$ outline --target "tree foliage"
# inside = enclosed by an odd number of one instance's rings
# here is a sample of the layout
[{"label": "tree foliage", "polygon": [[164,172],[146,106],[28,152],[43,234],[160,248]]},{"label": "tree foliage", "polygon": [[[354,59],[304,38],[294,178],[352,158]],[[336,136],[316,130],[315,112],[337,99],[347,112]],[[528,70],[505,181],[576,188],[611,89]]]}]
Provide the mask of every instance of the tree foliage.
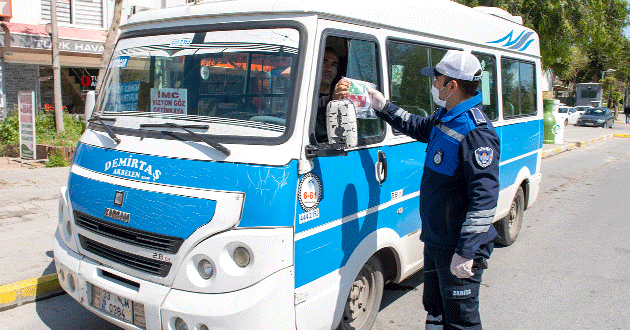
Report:
[{"label": "tree foliage", "polygon": [[623,34],[623,29],[628,23],[628,15],[630,11],[626,0],[592,0],[586,1],[566,0],[460,0],[456,2],[472,7],[481,6],[499,7],[514,15],[522,16],[524,25],[536,31],[540,39],[540,48],[543,67],[552,69],[556,75],[566,82],[580,82],[599,81],[602,71],[615,67],[620,51],[630,49]]}]

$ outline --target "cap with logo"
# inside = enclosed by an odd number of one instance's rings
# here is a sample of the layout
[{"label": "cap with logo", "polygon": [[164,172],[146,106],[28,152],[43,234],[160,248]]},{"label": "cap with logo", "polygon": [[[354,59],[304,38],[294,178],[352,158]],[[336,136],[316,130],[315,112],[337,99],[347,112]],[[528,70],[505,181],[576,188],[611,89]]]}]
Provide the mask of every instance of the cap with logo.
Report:
[{"label": "cap with logo", "polygon": [[477,81],[481,80],[481,66],[479,60],[469,52],[465,51],[449,50],[435,67],[426,67],[421,70],[421,74],[425,76],[437,76],[444,75],[456,79],[471,81]]}]

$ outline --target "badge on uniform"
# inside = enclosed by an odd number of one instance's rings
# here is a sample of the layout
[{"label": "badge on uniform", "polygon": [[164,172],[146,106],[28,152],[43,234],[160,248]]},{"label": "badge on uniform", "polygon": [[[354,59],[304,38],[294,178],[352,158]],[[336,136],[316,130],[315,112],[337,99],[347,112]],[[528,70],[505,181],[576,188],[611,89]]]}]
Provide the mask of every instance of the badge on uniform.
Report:
[{"label": "badge on uniform", "polygon": [[475,150],[475,157],[478,164],[480,167],[485,168],[491,164],[493,159],[493,149],[489,147],[480,147]]},{"label": "badge on uniform", "polygon": [[441,163],[443,158],[443,151],[439,149],[438,149],[434,155],[433,158],[433,163],[437,165]]}]

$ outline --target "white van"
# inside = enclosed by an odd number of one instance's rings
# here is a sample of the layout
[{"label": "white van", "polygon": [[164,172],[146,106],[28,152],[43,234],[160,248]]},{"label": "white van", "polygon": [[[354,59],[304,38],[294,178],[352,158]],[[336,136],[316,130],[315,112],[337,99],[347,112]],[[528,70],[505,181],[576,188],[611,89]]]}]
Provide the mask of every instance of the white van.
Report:
[{"label": "white van", "polygon": [[[436,110],[430,96],[431,79],[420,75],[420,68],[436,64],[449,48],[469,50],[480,59],[484,71],[481,86],[484,108],[501,139],[500,194],[495,225],[502,236],[500,243],[510,245],[518,235],[524,210],[534,202],[539,191],[542,142],[542,95],[539,85],[541,71],[538,35],[505,12],[490,8],[473,9],[448,1],[210,1],[136,14],[123,27],[88,126],[76,150],[67,187],[61,188],[58,230],[55,234],[54,258],[62,288],[90,311],[125,329],[370,329],[377,316],[385,282],[401,282],[423,267],[418,199],[426,146],[398,132],[378,119],[344,118],[344,127],[357,126],[355,131],[328,132],[329,140],[315,137],[324,49],[331,48],[339,55],[339,76],[372,82],[386,97],[410,112],[426,115]],[[328,120],[344,110],[333,102]]]}]

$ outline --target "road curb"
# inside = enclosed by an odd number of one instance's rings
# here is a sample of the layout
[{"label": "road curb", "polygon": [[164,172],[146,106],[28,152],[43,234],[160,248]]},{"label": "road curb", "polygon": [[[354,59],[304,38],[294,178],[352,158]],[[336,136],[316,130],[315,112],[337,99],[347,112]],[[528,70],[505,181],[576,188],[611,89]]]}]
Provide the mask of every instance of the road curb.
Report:
[{"label": "road curb", "polygon": [[554,148],[549,150],[542,150],[542,158],[544,158],[559,154],[560,153],[574,149],[593,144],[603,141],[611,139],[614,137],[630,137],[630,134],[608,134],[600,137],[578,142],[572,143]]},{"label": "road curb", "polygon": [[59,283],[57,274],[55,273],[20,281],[0,286],[0,311],[2,311],[13,308],[31,302],[47,298],[64,292]]}]

